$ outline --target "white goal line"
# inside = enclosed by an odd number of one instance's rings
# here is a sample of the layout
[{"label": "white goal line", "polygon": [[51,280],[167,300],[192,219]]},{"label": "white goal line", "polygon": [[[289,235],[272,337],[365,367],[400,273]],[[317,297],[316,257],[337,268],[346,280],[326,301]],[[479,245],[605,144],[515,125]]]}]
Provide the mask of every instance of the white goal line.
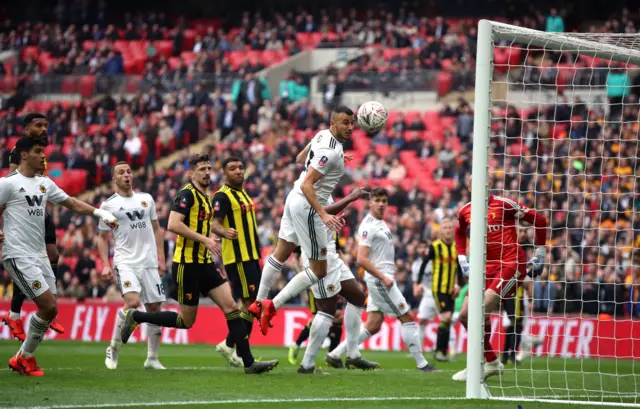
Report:
[{"label": "white goal line", "polygon": [[[136,402],[111,403],[93,404],[69,404],[42,406],[32,406],[0,407],[0,409],[66,409],[136,407],[203,405],[250,404],[275,403],[303,403],[326,402],[354,402],[371,401],[375,402],[386,401],[464,401],[469,399],[462,397],[436,397],[432,396],[422,397],[417,396],[405,397],[369,397],[319,398],[298,398],[250,399],[209,400],[195,401],[186,401]],[[506,397],[492,398],[499,401],[521,402],[535,402],[569,404],[575,404],[575,401],[570,401],[554,399],[542,399],[522,398],[516,397],[510,398]],[[580,402],[581,405],[600,406],[629,407],[640,408],[640,404],[631,404],[616,402],[585,401],[587,402]],[[592,395],[584,397],[595,397]]]}]

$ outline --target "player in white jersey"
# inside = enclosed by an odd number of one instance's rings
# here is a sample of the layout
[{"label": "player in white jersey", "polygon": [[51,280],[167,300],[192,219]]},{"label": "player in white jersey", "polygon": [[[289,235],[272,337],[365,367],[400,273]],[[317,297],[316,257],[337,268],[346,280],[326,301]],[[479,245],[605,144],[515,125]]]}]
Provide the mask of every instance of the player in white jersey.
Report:
[{"label": "player in white jersey", "polygon": [[[384,321],[384,315],[393,316],[401,322],[401,336],[404,343],[416,362],[417,368],[424,372],[436,372],[437,370],[427,362],[422,353],[417,326],[410,312],[410,308],[402,293],[394,281],[395,269],[395,259],[394,238],[383,218],[388,206],[388,191],[383,188],[377,188],[372,191],[369,204],[370,212],[361,223],[358,233],[360,239],[357,258],[359,265],[365,269],[365,279],[369,292],[367,308],[368,316],[364,327],[360,333],[359,344],[379,331]],[[339,358],[344,349],[342,344],[327,356],[333,358]]]},{"label": "player in white jersey", "polygon": [[[336,230],[343,228],[344,222],[341,218],[330,214],[324,209],[331,194],[344,173],[344,155],[342,143],[350,138],[354,125],[353,111],[346,107],[338,107],[332,112],[329,129],[318,132],[311,142],[306,155],[305,168],[286,200],[279,233],[279,240],[275,250],[264,265],[256,301],[249,308],[249,312],[260,319],[261,332],[266,335],[276,311],[286,302],[309,288],[327,275],[327,250],[328,238],[327,229]],[[265,299],[280,273],[284,262],[289,258],[298,245],[310,260],[310,268],[295,276],[279,293],[273,301]]]},{"label": "player in white jersey", "polygon": [[427,244],[421,241],[417,246],[416,250],[417,256],[410,268],[412,277],[414,297],[420,300],[417,313],[420,345],[424,347],[424,338],[426,330],[426,325],[434,318],[437,313],[437,309],[435,305],[435,301],[431,293],[431,289],[432,271],[430,262],[423,264],[427,257]]},{"label": "player in white jersey", "polygon": [[[365,303],[366,297],[364,292],[349,269],[338,255],[334,231],[327,231],[328,236],[327,252],[328,274],[311,287],[315,301],[317,311],[310,327],[310,338],[301,364],[297,372],[303,374],[324,373],[315,368],[315,360],[318,352],[328,334],[335,315],[340,294],[348,301],[345,311],[345,321],[348,321],[352,328],[348,330],[346,343],[352,343],[350,350],[351,355],[347,357],[346,368],[357,368],[365,370],[371,370],[379,367],[378,363],[368,361],[361,357],[358,346],[358,339],[362,313]],[[366,191],[356,188],[346,197],[335,203],[330,196],[325,210],[330,214],[338,214],[351,203],[369,195]],[[344,368],[345,366],[341,359],[332,359],[327,356],[326,363],[335,368]],[[302,263],[305,268],[310,268],[309,257],[302,251]]]},{"label": "player in white jersey", "polygon": [[75,212],[85,215],[95,215],[114,228],[118,226],[117,219],[109,212],[95,208],[81,201],[69,196],[50,179],[41,175],[45,167],[45,155],[44,150],[48,143],[44,138],[20,138],[16,144],[15,153],[20,159],[18,168],[0,180],[0,214],[4,219],[2,255],[3,264],[17,286],[37,304],[38,310],[31,319],[27,336],[18,353],[9,360],[9,367],[23,375],[43,377],[44,373],[39,367],[33,354],[57,313],[55,277],[48,258],[45,246],[45,219],[47,201],[62,205]]},{"label": "player in white jersey", "polygon": [[[116,369],[121,345],[121,330],[127,310],[131,308],[138,309],[142,302],[147,312],[156,312],[161,310],[161,305],[166,299],[161,279],[166,269],[163,232],[158,221],[154,199],[147,193],[138,193],[133,191],[133,176],[131,168],[127,162],[119,162],[114,165],[112,172],[115,193],[101,204],[100,208],[108,211],[118,218],[120,228],[114,231],[104,223],[100,222],[97,246],[103,264],[102,279],[114,279],[114,273],[125,304],[116,314],[115,326],[111,342],[106,351],[105,365],[109,369]],[[162,327],[152,324],[147,324],[148,352],[144,367],[150,369],[165,369],[158,359],[158,351]],[[112,270],[109,258],[109,235],[112,231],[115,240],[114,265]]]}]

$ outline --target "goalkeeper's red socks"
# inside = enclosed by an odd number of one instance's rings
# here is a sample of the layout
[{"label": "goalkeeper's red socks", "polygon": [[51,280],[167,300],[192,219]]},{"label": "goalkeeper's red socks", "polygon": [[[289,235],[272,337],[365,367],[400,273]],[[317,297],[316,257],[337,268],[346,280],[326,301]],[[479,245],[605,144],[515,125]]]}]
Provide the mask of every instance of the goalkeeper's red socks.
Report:
[{"label": "goalkeeper's red socks", "polygon": [[484,326],[484,357],[487,362],[491,362],[496,361],[498,357],[491,344],[491,322],[487,321]]}]

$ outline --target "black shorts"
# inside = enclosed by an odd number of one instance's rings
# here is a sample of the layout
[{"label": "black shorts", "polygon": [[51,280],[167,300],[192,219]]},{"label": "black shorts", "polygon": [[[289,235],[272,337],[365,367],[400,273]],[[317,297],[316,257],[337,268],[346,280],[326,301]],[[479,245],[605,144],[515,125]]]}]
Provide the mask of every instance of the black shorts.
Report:
[{"label": "black shorts", "polygon": [[233,295],[235,299],[246,299],[255,300],[260,283],[261,277],[261,271],[259,262],[256,260],[238,263],[226,264],[224,268],[232,289]]},{"label": "black shorts", "polygon": [[205,296],[212,290],[225,283],[227,280],[215,263],[204,264],[190,263],[176,263],[174,262],[172,266],[172,275],[173,287],[171,297],[177,301],[180,305],[198,306],[199,302],[199,298],[201,294]]},{"label": "black shorts", "polygon": [[45,219],[45,244],[49,245],[50,244],[56,244],[57,242],[56,232],[56,228],[53,221],[53,216],[46,212]]},{"label": "black shorts", "polygon": [[443,293],[437,292],[439,293],[433,293],[434,299],[439,313],[452,312],[454,311],[455,304],[455,300],[451,294]]}]

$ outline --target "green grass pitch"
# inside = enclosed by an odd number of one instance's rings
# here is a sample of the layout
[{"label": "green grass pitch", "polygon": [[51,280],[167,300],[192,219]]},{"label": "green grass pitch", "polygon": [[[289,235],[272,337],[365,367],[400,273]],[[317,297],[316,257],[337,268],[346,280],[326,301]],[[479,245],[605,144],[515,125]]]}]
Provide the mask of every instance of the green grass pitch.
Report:
[{"label": "green grass pitch", "polygon": [[[465,384],[453,382],[450,377],[465,365],[465,356],[458,356],[455,362],[436,365],[444,372],[432,374],[415,371],[413,360],[404,352],[362,352],[366,357],[381,363],[382,369],[371,372],[326,369],[330,375],[300,375],[286,360],[287,350],[283,348],[254,348],[254,356],[280,359],[280,365],[273,372],[259,376],[247,376],[241,370],[229,367],[210,345],[161,345],[160,360],[168,368],[165,372],[141,369],[147,352],[145,344],[126,345],[122,347],[118,370],[110,371],[104,367],[104,343],[80,343],[46,340],[37,351],[38,362],[47,374],[44,378],[22,377],[6,368],[0,369],[0,408],[37,408],[45,409],[186,407],[190,409],[209,408],[276,408],[280,409],[369,408],[381,409],[388,408],[416,409],[421,408],[518,408],[583,408],[584,404],[559,404],[531,402],[518,397],[535,395],[540,397],[567,396],[567,385],[580,400],[618,402],[610,407],[622,407],[640,400],[633,396],[619,397],[635,393],[640,371],[631,361],[570,360],[538,358],[516,369],[509,367],[503,376],[490,378],[488,382],[492,394],[516,397],[510,401],[472,401],[464,399]],[[19,347],[18,341],[1,341],[0,356],[6,363]],[[317,358],[320,365],[326,351],[322,350]]]}]

